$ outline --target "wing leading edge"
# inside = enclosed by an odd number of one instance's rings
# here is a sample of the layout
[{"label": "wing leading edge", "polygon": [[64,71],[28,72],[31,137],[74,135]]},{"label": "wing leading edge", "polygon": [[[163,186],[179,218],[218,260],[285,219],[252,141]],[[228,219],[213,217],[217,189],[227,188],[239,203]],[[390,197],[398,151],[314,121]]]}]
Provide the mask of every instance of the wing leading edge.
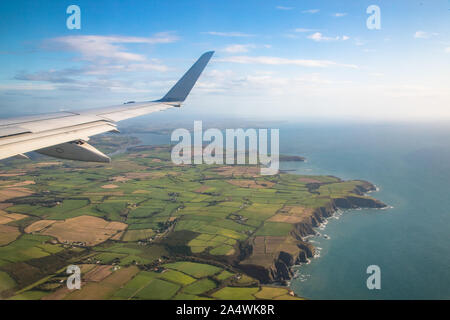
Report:
[{"label": "wing leading edge", "polygon": [[110,158],[86,143],[90,136],[106,132],[117,131],[115,122],[175,107],[180,107],[188,95],[211,58],[214,52],[210,51],[203,54],[169,91],[164,97],[158,100],[125,104],[76,112],[62,112],[35,116],[0,120],[0,160],[32,151],[36,151],[53,157],[83,161],[108,162]]}]

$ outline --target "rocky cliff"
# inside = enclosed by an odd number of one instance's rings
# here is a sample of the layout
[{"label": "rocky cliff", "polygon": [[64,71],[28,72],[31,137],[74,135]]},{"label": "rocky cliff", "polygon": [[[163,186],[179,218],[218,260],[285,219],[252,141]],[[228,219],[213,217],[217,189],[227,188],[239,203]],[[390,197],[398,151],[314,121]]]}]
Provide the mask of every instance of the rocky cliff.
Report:
[{"label": "rocky cliff", "polygon": [[[383,208],[387,206],[380,201],[364,195],[368,192],[376,190],[375,186],[370,183],[362,180],[360,184],[354,189],[351,195],[331,199],[326,205],[315,209],[306,217],[299,222],[294,224],[293,229],[290,234],[284,237],[253,237],[247,242],[248,248],[249,256],[239,264],[239,268],[251,276],[256,278],[263,283],[285,282],[292,278],[293,274],[291,268],[294,265],[307,262],[308,259],[314,257],[314,246],[303,238],[317,233],[314,229],[335,213],[339,209],[372,208]],[[269,246],[273,250],[268,250]]]}]

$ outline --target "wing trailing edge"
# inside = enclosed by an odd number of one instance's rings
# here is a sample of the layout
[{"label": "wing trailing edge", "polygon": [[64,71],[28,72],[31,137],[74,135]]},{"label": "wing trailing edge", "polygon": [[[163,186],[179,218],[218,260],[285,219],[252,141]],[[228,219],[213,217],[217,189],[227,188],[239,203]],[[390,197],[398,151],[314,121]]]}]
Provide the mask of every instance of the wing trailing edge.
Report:
[{"label": "wing trailing edge", "polygon": [[5,143],[0,145],[0,159],[3,159],[28,152],[46,148],[68,142],[82,140],[86,141],[91,136],[103,133],[117,130],[113,124],[103,121],[104,122],[91,123],[49,131],[37,134],[26,134],[10,137],[9,136],[9,141],[4,141]]},{"label": "wing trailing edge", "polygon": [[57,158],[63,159],[83,161],[92,162],[103,162],[108,163],[110,162],[110,158],[94,147],[86,142],[82,140],[77,140],[37,150],[38,153]]}]

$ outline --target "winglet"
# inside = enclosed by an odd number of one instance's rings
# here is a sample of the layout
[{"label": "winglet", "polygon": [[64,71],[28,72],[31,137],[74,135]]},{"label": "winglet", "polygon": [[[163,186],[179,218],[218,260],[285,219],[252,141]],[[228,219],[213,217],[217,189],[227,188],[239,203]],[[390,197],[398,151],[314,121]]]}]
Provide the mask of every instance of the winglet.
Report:
[{"label": "winglet", "polygon": [[214,51],[210,51],[203,54],[181,78],[167,93],[163,98],[156,101],[161,102],[183,102],[186,98],[209,61],[214,53]]}]

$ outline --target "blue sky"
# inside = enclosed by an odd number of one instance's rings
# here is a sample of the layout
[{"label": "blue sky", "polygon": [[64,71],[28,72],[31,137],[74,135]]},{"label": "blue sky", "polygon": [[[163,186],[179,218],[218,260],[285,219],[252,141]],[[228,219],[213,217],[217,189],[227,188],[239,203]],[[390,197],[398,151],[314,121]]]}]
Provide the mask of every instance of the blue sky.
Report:
[{"label": "blue sky", "polygon": [[[3,1],[0,5],[1,42],[0,46],[0,114],[4,116],[105,106],[131,100],[156,99],[163,95],[198,56],[204,51],[216,50],[214,58],[187,102],[183,112],[194,114],[210,113],[260,118],[297,119],[412,120],[450,120],[450,4],[449,0],[419,1],[410,0],[368,1],[259,1],[38,1],[29,1]],[[69,30],[66,26],[66,7],[76,3],[81,9],[81,30]],[[366,26],[366,8],[373,3],[381,8],[381,30],[369,30]]]}]

